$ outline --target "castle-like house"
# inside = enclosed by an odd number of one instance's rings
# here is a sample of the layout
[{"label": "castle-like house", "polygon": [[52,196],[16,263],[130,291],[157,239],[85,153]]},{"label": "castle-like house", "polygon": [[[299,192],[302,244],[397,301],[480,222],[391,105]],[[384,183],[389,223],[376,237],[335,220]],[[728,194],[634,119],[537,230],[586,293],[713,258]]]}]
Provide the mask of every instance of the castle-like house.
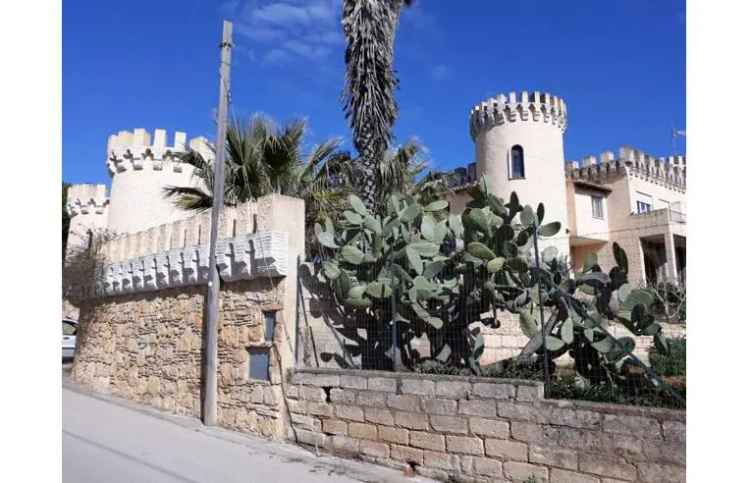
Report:
[{"label": "castle-like house", "polygon": [[[656,158],[629,147],[620,148],[618,155],[608,151],[599,157],[589,156],[580,161],[564,161],[563,137],[568,121],[567,106],[561,98],[540,92],[498,95],[475,106],[470,113],[470,133],[475,143],[475,163],[455,169],[457,184],[450,198],[451,212],[460,213],[470,198],[466,190],[486,174],[491,190],[506,201],[514,191],[525,204],[545,203],[546,220],[561,221],[563,228],[555,238],[544,240],[545,245],[555,245],[577,270],[589,253],[596,253],[603,268],[608,269],[616,264],[612,256],[612,243],[618,242],[628,254],[632,281],[680,280],[685,274],[686,204],[685,158],[681,156]],[[179,162],[178,155],[188,149],[199,150],[207,159],[213,155],[205,138],[195,138],[187,142],[185,133],[175,132],[173,143],[168,144],[165,130],[157,129],[152,137],[142,128],[131,132],[123,131],[108,137],[106,162],[112,181],[110,198],[104,185],[74,185],[69,188],[67,205],[71,218],[68,252],[89,244],[96,231],[105,230],[118,235],[131,234],[191,217],[191,213],[177,208],[163,193],[164,186],[188,186],[194,183],[192,166]],[[195,243],[205,243],[208,236],[199,230]]]},{"label": "castle-like house", "polygon": [[194,186],[193,166],[180,162],[177,156],[189,149],[195,150],[209,158],[212,154],[206,139],[200,136],[187,141],[185,132],[175,132],[172,144],[168,144],[166,130],[155,129],[153,140],[148,132],[143,129],[136,129],[132,132],[122,131],[109,137],[107,145],[106,163],[111,179],[111,196],[107,196],[106,185],[83,184],[73,185],[68,190],[67,208],[71,218],[67,253],[88,245],[97,232],[108,232],[114,235],[132,234],[156,226],[191,217],[192,213],[176,208],[172,201],[165,198],[163,189],[167,186]]},{"label": "castle-like house", "polygon": [[461,213],[470,198],[466,190],[476,184],[481,176],[486,175],[490,189],[498,196],[508,201],[511,192],[516,192],[523,204],[545,203],[545,220],[561,222],[563,228],[557,236],[542,243],[556,246],[561,254],[567,256],[574,269],[580,269],[588,253],[596,253],[604,270],[613,267],[612,244],[616,242],[625,249],[629,260],[631,281],[652,282],[666,280],[677,281],[684,277],[686,261],[686,165],[684,156],[654,157],[630,147],[621,147],[617,156],[612,151],[604,151],[599,157],[589,156],[580,161],[564,161],[563,138],[568,122],[567,107],[563,99],[545,92],[500,94],[475,106],[471,111],[469,121],[470,134],[475,143],[475,163],[455,169],[455,192],[451,197],[451,212]]}]

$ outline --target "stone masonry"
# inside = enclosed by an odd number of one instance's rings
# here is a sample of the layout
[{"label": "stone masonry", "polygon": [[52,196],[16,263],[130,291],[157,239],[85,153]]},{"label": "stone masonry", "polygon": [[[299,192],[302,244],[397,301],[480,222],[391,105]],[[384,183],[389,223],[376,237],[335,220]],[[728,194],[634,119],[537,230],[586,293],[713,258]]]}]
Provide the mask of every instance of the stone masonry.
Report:
[{"label": "stone masonry", "polygon": [[[204,287],[162,290],[157,294],[137,294],[96,299],[86,302],[81,308],[79,346],[72,377],[78,382],[102,392],[107,392],[179,414],[201,416],[201,365],[203,338],[202,332]],[[218,421],[224,427],[280,438],[284,435],[284,410],[278,354],[272,350],[272,344],[265,340],[264,311],[275,311],[280,307],[274,303],[283,289],[278,282],[269,284],[269,280],[257,279],[226,284],[221,293],[218,345],[219,397]],[[249,348],[270,351],[270,381],[253,380],[248,377]],[[274,336],[283,341],[285,331],[278,322]]]},{"label": "stone masonry", "polygon": [[292,421],[289,437],[305,445],[398,468],[413,468],[417,473],[445,481],[488,482],[522,482],[533,475],[538,482],[564,483],[569,482],[613,483],[622,482],[657,483],[685,481],[685,415],[683,411],[582,402],[545,400],[540,382],[354,370],[309,369],[295,371],[285,394]]},{"label": "stone masonry", "polygon": [[[204,305],[206,288],[203,272],[208,272],[207,263],[200,257],[190,271],[181,263],[182,277],[173,278],[172,264],[168,256],[169,278],[159,277],[161,255],[193,247],[202,254],[208,240],[200,234],[208,232],[208,217],[199,216],[116,238],[103,248],[107,264],[113,264],[137,257],[157,259],[156,284],[119,284],[130,289],[114,291],[84,290],[80,308],[77,346],[72,375],[77,382],[100,392],[107,392],[176,413],[201,416],[201,403]],[[220,220],[217,263],[220,268],[221,285],[218,330],[218,423],[224,427],[280,439],[285,437],[288,425],[282,388],[284,372],[293,367],[297,338],[295,334],[297,259],[304,254],[304,201],[279,195],[268,195],[255,202],[225,210]],[[267,234],[278,234],[278,250],[255,252]],[[249,242],[250,254],[245,257],[237,251],[220,249],[238,241]],[[191,272],[197,280],[184,280]],[[118,279],[121,283],[126,275],[125,270]],[[271,264],[278,269],[266,270]]]}]

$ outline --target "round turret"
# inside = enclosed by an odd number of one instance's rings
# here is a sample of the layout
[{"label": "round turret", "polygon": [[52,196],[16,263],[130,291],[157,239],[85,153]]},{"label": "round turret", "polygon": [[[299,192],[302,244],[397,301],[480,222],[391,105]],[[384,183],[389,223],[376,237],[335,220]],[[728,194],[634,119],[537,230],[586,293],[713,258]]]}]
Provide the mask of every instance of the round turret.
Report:
[{"label": "round turret", "polygon": [[[172,146],[167,145],[167,136],[164,130],[156,129],[152,145],[150,134],[143,129],[136,129],[132,132],[122,131],[109,137],[107,148],[107,167],[112,178],[111,193],[111,203],[108,226],[111,231],[117,234],[133,233],[155,226],[183,219],[194,214],[174,206],[172,199],[164,198],[164,186],[195,186],[196,181],[193,177],[193,167],[180,161],[178,154],[185,152],[186,135],[182,132],[176,132]],[[205,158],[211,157],[211,153],[205,138],[195,138],[190,141],[189,147],[202,153]]]},{"label": "round turret", "polygon": [[67,194],[66,210],[71,217],[66,252],[66,257],[77,250],[88,246],[97,232],[106,229],[108,220],[109,200],[106,195],[106,186],[102,184],[77,184],[69,186]]},{"label": "round turret", "polygon": [[567,110],[563,99],[545,93],[524,91],[519,95],[513,92],[507,95],[502,94],[476,105],[470,113],[470,133],[475,143],[475,153],[477,165],[477,177],[485,175],[493,193],[507,202],[511,193],[515,191],[522,203],[534,206],[541,202],[545,205],[545,221],[559,221],[563,228],[554,238],[542,244],[544,246],[555,245],[562,255],[568,255],[569,251],[565,169],[564,164],[563,135],[567,125]]}]

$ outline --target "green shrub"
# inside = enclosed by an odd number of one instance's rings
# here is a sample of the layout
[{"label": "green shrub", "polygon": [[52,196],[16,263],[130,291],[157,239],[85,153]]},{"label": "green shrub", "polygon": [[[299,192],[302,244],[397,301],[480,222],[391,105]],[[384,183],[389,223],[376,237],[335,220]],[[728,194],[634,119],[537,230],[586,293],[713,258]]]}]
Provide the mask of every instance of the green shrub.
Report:
[{"label": "green shrub", "polygon": [[652,347],[649,351],[649,359],[653,370],[663,376],[686,376],[686,338],[667,338],[669,349],[668,354],[663,354]]},{"label": "green shrub", "polygon": [[[481,367],[478,375],[484,377],[544,381],[544,376],[542,364],[531,364],[521,363],[514,359],[506,359],[489,365]],[[435,360],[426,360],[415,366],[415,372],[426,374],[449,375],[457,375],[468,376],[475,375],[470,368],[466,368],[458,367]]]},{"label": "green shrub", "polygon": [[[580,384],[570,375],[551,381],[548,397],[554,399],[584,400],[595,402],[659,407],[679,409],[685,409],[684,405],[665,390],[660,390],[648,384],[640,384],[635,381],[628,385],[600,384],[594,385]],[[684,400],[686,397],[686,387],[673,385],[672,387]]]}]

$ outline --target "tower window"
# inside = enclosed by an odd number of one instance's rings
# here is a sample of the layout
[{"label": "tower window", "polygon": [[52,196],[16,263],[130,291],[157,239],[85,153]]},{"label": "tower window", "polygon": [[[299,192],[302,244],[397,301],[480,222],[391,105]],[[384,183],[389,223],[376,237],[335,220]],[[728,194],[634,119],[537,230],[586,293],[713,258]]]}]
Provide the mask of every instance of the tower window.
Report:
[{"label": "tower window", "polygon": [[510,178],[513,179],[521,178],[525,178],[524,155],[523,149],[520,145],[516,145],[511,148],[511,174]]}]

